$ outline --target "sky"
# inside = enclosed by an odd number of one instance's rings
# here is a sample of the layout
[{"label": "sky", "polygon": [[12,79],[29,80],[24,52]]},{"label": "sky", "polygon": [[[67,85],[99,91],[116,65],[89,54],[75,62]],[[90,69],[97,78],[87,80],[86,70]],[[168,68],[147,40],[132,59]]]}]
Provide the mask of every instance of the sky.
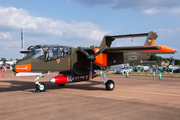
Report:
[{"label": "sky", "polygon": [[[87,47],[91,45],[99,46],[104,35],[118,35],[131,34],[146,33],[153,31],[157,33],[158,37],[155,45],[164,45],[174,49],[178,52],[174,54],[158,55],[169,59],[172,55],[176,59],[180,59],[180,36],[179,38],[180,30],[180,0],[0,0],[0,58],[4,57],[7,59],[16,58],[21,59],[22,55],[20,53],[21,49],[21,28],[23,28],[24,48],[25,49],[32,45],[43,44],[56,44],[69,46],[76,47],[80,46]],[[112,47],[134,46],[143,46],[146,38],[142,37],[143,38],[131,38],[117,39],[113,42]]]}]

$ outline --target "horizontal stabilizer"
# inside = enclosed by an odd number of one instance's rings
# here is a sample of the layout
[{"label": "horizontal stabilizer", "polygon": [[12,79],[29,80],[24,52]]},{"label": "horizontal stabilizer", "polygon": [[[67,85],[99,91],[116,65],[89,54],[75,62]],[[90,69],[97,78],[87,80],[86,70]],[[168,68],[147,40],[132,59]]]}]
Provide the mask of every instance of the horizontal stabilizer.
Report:
[{"label": "horizontal stabilizer", "polygon": [[31,50],[24,50],[22,51],[19,52],[23,54],[28,54]]},{"label": "horizontal stabilizer", "polygon": [[130,38],[135,37],[144,37],[148,36],[149,33],[144,33],[140,34],[132,34],[122,35],[108,36],[104,36],[107,38],[114,38],[112,39],[121,38],[127,38],[132,37]]}]

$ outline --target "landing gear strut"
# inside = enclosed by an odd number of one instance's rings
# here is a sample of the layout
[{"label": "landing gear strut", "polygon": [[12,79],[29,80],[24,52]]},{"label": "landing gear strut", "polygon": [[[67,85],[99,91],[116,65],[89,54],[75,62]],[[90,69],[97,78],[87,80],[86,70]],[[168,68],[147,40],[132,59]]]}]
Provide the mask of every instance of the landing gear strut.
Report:
[{"label": "landing gear strut", "polygon": [[106,77],[108,70],[109,69],[105,69],[103,79],[103,83],[106,87],[107,88],[105,89],[110,91],[114,89],[115,85],[114,81],[112,80],[108,80],[106,83],[106,79],[107,75]]},{"label": "landing gear strut", "polygon": [[46,92],[45,85],[43,82],[39,82],[39,76],[36,76],[35,81],[36,86],[36,90],[33,91],[33,93]]}]

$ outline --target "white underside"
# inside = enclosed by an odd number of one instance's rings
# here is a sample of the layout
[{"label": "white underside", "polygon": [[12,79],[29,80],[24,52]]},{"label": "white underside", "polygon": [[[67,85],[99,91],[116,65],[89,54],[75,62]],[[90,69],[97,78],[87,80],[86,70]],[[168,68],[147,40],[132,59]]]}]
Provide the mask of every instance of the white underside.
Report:
[{"label": "white underside", "polygon": [[13,76],[42,76],[46,74],[42,72],[22,72],[20,73],[13,73]]}]

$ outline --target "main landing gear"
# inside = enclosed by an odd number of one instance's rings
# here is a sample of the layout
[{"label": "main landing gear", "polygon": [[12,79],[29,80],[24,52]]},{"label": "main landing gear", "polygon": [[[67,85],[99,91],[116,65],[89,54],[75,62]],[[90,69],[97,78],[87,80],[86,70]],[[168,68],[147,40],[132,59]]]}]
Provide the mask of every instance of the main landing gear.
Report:
[{"label": "main landing gear", "polygon": [[110,91],[114,89],[115,85],[114,81],[112,80],[108,80],[106,83],[106,77],[108,70],[107,68],[104,72],[103,80],[103,84],[106,86],[106,90],[109,90]]},{"label": "main landing gear", "polygon": [[35,81],[36,86],[36,90],[33,91],[33,93],[46,92],[48,91],[45,89],[45,84],[43,82],[39,82],[39,76],[36,76]]},{"label": "main landing gear", "polygon": [[[107,75],[108,69],[105,69],[103,79],[103,84],[105,85],[106,89],[107,90],[111,91],[115,88],[115,84],[113,80],[109,80],[106,82]],[[48,91],[45,89],[45,84],[43,82],[39,82],[39,76],[40,78],[39,74],[37,77],[36,75],[35,82],[36,86],[36,90],[33,91],[33,93],[46,92]],[[57,84],[60,86],[64,86],[66,84]]]}]

